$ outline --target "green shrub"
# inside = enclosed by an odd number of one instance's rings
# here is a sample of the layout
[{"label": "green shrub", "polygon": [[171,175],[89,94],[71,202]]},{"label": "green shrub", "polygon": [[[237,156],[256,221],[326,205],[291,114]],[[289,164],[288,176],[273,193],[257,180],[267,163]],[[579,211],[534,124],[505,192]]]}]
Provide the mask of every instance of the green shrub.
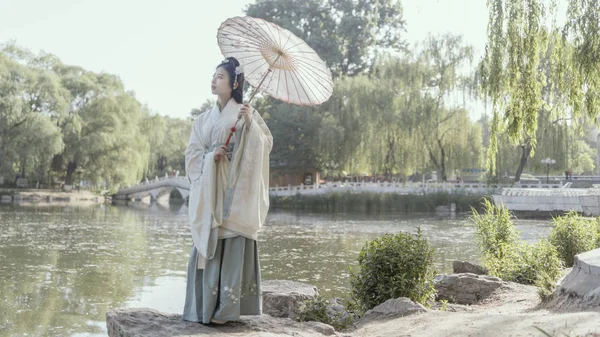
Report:
[{"label": "green shrub", "polygon": [[496,206],[485,200],[484,205],[484,212],[481,214],[474,210],[471,219],[476,226],[475,237],[478,244],[483,253],[485,266],[491,274],[505,280],[525,284],[534,284],[542,278],[554,281],[558,279],[562,265],[557,249],[547,240],[542,240],[533,245],[518,239],[519,235],[512,221],[512,216],[509,210],[502,206]]},{"label": "green shrub", "polygon": [[389,299],[404,297],[428,306],[434,300],[435,290],[433,281],[435,272],[433,268],[434,251],[422,236],[420,228],[416,235],[400,233],[394,235],[388,234],[366,243],[358,256],[359,268],[358,272],[351,269],[351,278],[352,298],[363,311],[369,310]]},{"label": "green shrub", "polygon": [[534,245],[522,241],[511,244],[504,244],[500,246],[498,250],[499,254],[485,253],[485,265],[491,274],[504,280],[524,284],[535,284],[542,274],[556,281],[560,275],[561,261],[555,248],[546,240],[542,240]]},{"label": "green shrub", "polygon": [[475,232],[475,237],[480,247],[484,254],[491,254],[500,258],[503,253],[502,246],[515,244],[519,238],[519,234],[512,222],[512,216],[509,210],[503,206],[496,207],[486,198],[483,202],[483,210],[481,214],[477,210],[472,209],[473,215],[470,220],[476,225]]},{"label": "green shrub", "polygon": [[598,232],[600,226],[598,226],[598,220],[586,219],[575,212],[571,212],[563,216],[557,217],[553,219],[554,228],[551,233],[551,242],[557,249],[560,257],[567,267],[573,266],[575,255],[599,247],[598,243],[600,239]]},{"label": "green shrub", "polygon": [[351,313],[344,314],[340,312],[334,312],[330,309],[331,303],[321,296],[317,296],[316,298],[307,300],[302,303],[296,313],[295,320],[302,322],[315,321],[324,323],[333,326],[335,330],[342,330],[350,327],[353,323],[355,315]]}]

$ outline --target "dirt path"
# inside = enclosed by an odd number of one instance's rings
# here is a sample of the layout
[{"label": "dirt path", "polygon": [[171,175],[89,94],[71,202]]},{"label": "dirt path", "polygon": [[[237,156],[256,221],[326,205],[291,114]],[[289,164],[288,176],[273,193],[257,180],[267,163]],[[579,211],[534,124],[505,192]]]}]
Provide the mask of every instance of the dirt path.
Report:
[{"label": "dirt path", "polygon": [[446,311],[435,310],[425,313],[384,321],[370,322],[349,333],[353,336],[385,337],[398,336],[492,336],[548,336],[535,328],[542,328],[549,336],[600,336],[600,307],[597,311],[565,312],[557,312],[542,308],[538,299],[535,287],[515,284],[510,284],[505,289],[479,305],[467,306],[449,305]]}]

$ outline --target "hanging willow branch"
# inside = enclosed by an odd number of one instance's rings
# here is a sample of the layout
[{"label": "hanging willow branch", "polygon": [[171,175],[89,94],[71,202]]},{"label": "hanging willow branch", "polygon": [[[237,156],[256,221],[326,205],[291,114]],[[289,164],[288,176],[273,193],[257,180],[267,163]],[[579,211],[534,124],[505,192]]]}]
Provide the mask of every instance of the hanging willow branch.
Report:
[{"label": "hanging willow branch", "polygon": [[486,100],[491,102],[493,107],[487,165],[491,173],[496,174],[495,165],[499,134],[504,131],[515,145],[530,138],[532,149],[530,156],[534,155],[539,114],[542,110],[551,111],[553,118],[573,118],[575,123],[585,114],[592,118],[598,117],[600,106],[600,39],[599,0],[570,0],[567,15],[568,19],[562,29],[553,25],[557,7],[555,1],[533,0],[488,0],[489,15],[486,51],[478,70],[480,90]]}]

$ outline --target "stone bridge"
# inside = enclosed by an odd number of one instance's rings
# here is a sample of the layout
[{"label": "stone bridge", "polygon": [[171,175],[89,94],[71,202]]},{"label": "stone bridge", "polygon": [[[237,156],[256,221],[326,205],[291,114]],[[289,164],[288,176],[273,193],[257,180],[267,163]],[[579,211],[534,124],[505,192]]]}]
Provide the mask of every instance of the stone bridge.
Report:
[{"label": "stone bridge", "polygon": [[170,195],[171,192],[174,188],[178,190],[184,200],[188,198],[189,194],[190,184],[186,177],[178,176],[169,176],[148,181],[134,186],[130,186],[121,189],[113,195],[113,200],[141,200],[149,196],[152,200],[156,200],[164,196]]}]

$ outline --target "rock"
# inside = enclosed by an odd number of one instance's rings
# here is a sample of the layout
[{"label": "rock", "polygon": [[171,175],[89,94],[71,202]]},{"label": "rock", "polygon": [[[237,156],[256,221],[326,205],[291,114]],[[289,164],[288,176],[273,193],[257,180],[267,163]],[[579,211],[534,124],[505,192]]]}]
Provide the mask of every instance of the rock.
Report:
[{"label": "rock", "polygon": [[343,304],[342,299],[336,298],[333,299],[328,302],[330,303],[327,308],[329,317],[335,318],[333,317],[339,316],[342,320],[347,319],[350,315],[350,313],[348,312]]},{"label": "rock", "polygon": [[302,302],[308,299],[314,299],[318,294],[316,287],[308,284],[292,281],[276,280],[261,281],[262,298],[263,302],[263,313],[276,317],[284,317],[294,318],[296,311]]},{"label": "rock", "polygon": [[334,335],[336,335],[335,329],[331,326],[327,324],[319,322],[314,321],[310,321],[303,324],[311,328],[315,331],[323,335],[329,336]]},{"label": "rock", "polygon": [[446,300],[452,303],[463,304],[475,304],[493,294],[495,290],[502,286],[505,283],[500,279],[496,277],[477,275],[469,273],[463,273],[461,274],[437,275],[435,279],[435,287],[437,291],[437,300]]},{"label": "rock", "polygon": [[414,302],[407,298],[401,297],[403,298],[390,299],[385,302],[366,312],[360,320],[359,325],[375,320],[384,319],[401,316],[406,316],[408,315],[427,311],[427,309],[420,304]]},{"label": "rock", "polygon": [[464,261],[453,261],[453,272],[454,274],[465,273],[470,273],[478,275],[487,275],[489,271],[485,268],[479,265]]},{"label": "rock", "polygon": [[597,310],[600,305],[600,249],[595,249],[575,256],[573,268],[560,282],[558,287],[547,306],[558,310],[571,311]]},{"label": "rock", "polygon": [[315,336],[326,336],[337,335],[331,326],[321,323],[315,322],[301,323],[288,319],[272,317],[268,315],[254,316],[242,316],[239,322],[229,322],[224,325],[205,325],[198,323],[183,321],[181,315],[162,313],[152,309],[136,308],[110,310],[106,313],[108,337],[174,337],[184,336],[188,337],[215,336],[270,337],[288,335],[304,337]]}]

